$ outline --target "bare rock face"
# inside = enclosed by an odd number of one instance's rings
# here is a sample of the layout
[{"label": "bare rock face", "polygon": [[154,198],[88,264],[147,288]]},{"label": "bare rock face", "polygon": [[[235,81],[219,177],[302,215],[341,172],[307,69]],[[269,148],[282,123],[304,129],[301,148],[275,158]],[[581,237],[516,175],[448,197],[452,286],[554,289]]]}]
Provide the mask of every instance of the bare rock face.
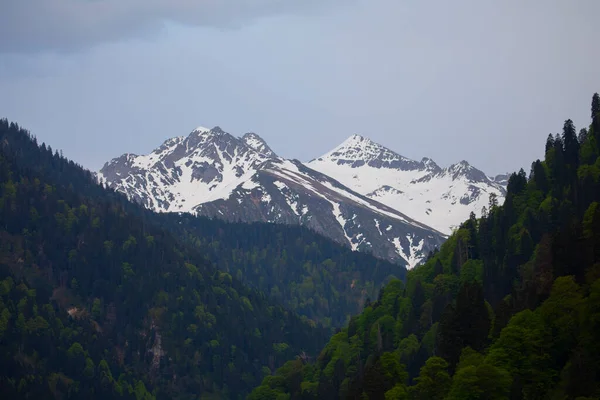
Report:
[{"label": "bare rock face", "polygon": [[[212,129],[197,128],[187,136],[169,139],[148,155],[125,154],[106,163],[97,175],[99,180],[156,212],[185,212],[232,221],[301,224],[354,250],[371,252],[378,257],[394,261],[410,268],[423,261],[429,251],[440,246],[449,230],[445,219],[434,230],[421,215],[444,214],[444,210],[436,210],[437,205],[416,196],[414,187],[431,192],[429,197],[441,200],[442,204],[466,208],[468,214],[475,209],[486,194],[495,192],[501,200],[504,188],[464,161],[443,170],[432,160],[426,158],[418,162],[403,157],[357,134],[328,154],[307,164],[278,157],[262,138],[253,132],[237,138],[216,127]],[[460,182],[461,186],[454,191],[446,185],[439,185],[443,182]],[[412,200],[421,207],[415,212],[409,205]],[[378,171],[381,179],[372,179],[373,171]],[[388,178],[396,172],[397,178]]]}]

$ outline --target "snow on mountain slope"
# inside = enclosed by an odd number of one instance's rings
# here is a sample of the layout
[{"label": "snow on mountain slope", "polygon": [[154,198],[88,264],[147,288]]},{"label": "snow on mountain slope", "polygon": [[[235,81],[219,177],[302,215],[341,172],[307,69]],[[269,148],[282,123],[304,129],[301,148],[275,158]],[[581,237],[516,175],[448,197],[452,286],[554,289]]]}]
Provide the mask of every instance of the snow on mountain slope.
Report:
[{"label": "snow on mountain slope", "polygon": [[131,199],[159,212],[187,212],[234,221],[252,222],[257,221],[304,225],[355,250],[372,252],[376,256],[398,262],[411,268],[422,261],[431,250],[443,243],[444,235],[394,209],[351,190],[335,180],[310,168],[296,160],[288,160],[278,157],[258,135],[251,133],[238,139],[217,127],[212,129],[198,128],[186,137],[177,137],[166,141],[149,155],[126,154],[105,164],[98,174],[98,179],[124,193]]},{"label": "snow on mountain slope", "polygon": [[235,187],[247,181],[261,163],[267,160],[269,156],[251,149],[241,141],[217,128],[211,129],[197,128],[187,137],[179,137],[167,140],[150,154],[140,156],[132,154],[126,154],[107,163],[98,174],[99,178],[125,193],[133,200],[141,203],[151,209],[161,212],[191,212],[196,205],[224,198],[228,198]]},{"label": "snow on mountain slope", "polygon": [[271,149],[263,139],[255,133],[250,132],[245,134],[241,139],[247,146],[261,154],[265,155],[269,157],[275,157],[277,156]]},{"label": "snow on mountain slope", "polygon": [[353,190],[403,213],[445,234],[450,234],[452,229],[467,219],[472,211],[479,215],[482,208],[488,204],[489,196],[493,192],[501,202],[505,195],[506,176],[500,175],[491,179],[464,160],[445,169],[440,168],[432,159],[424,158],[419,162],[404,157],[360,135],[353,135],[336,148],[322,156],[307,163],[309,167],[330,176]]},{"label": "snow on mountain slope", "polygon": [[[252,177],[250,182],[236,188],[229,198],[199,205],[194,211],[201,215],[218,216],[226,220],[262,221],[291,224],[302,224],[355,250],[371,252],[377,256],[395,261],[405,260],[409,269],[421,262],[428,252],[442,243],[444,239],[442,235],[428,227],[419,223],[396,211],[351,191],[332,179],[308,168],[298,161],[277,159],[268,162]],[[377,227],[378,223],[387,226],[385,233],[381,233]]]}]

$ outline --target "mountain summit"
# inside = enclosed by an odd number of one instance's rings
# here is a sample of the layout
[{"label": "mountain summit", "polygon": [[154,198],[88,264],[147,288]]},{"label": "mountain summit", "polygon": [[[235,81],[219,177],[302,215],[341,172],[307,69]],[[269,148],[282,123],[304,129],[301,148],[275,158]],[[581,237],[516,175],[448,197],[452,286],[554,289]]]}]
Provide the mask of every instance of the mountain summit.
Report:
[{"label": "mountain summit", "polygon": [[444,169],[440,168],[432,159],[424,158],[419,162],[405,157],[369,139],[359,135],[352,135],[333,150],[309,162],[308,166],[333,178],[355,191],[399,211],[440,231],[447,234],[469,217],[470,212],[480,213],[483,207],[488,204],[489,195],[493,193],[501,200],[505,194],[505,184],[500,177],[493,179],[463,160]]},{"label": "mountain summit", "polygon": [[158,148],[148,155],[126,154],[105,164],[99,174],[99,178],[126,194],[131,199],[153,210],[163,212],[193,212],[196,205],[220,199],[228,198],[234,188],[247,180],[255,172],[259,165],[273,157],[268,154],[268,146],[265,150],[267,154],[255,150],[247,144],[248,140],[244,141],[225,132],[219,126],[211,129],[197,128],[186,137],[179,137],[167,140]]},{"label": "mountain summit", "polygon": [[131,199],[159,212],[187,212],[231,221],[266,222],[304,225],[357,251],[368,251],[379,257],[412,267],[421,262],[429,252],[444,241],[444,235],[473,211],[480,210],[488,192],[503,196],[503,188],[463,161],[443,170],[432,160],[413,161],[361,135],[353,135],[332,151],[306,164],[278,156],[257,133],[246,133],[240,139],[216,127],[211,129],[197,128],[188,135],[169,139],[148,155],[125,154],[105,164],[97,177],[113,188],[124,193]]},{"label": "mountain summit", "polygon": [[267,144],[257,133],[249,132],[244,135],[241,139],[246,145],[259,153],[264,155],[268,157],[278,157],[271,149]]},{"label": "mountain summit", "polygon": [[297,160],[288,160],[277,156],[260,136],[250,132],[238,138],[216,127],[211,129],[197,128],[187,136],[170,139],[148,155],[125,154],[105,164],[98,174],[98,179],[115,189],[124,193],[132,200],[158,212],[187,212],[231,221],[266,222],[304,225],[325,236],[354,250],[371,252],[378,257],[397,262],[410,268],[421,262],[428,252],[443,243],[444,235],[396,210],[355,192],[337,181],[308,167]]},{"label": "mountain summit", "polygon": [[344,165],[356,168],[366,165],[376,168],[384,167],[405,170],[419,168],[420,164],[417,162],[404,157],[375,142],[370,139],[355,133],[334,149],[319,158],[308,163],[310,166],[326,160],[340,165]]}]

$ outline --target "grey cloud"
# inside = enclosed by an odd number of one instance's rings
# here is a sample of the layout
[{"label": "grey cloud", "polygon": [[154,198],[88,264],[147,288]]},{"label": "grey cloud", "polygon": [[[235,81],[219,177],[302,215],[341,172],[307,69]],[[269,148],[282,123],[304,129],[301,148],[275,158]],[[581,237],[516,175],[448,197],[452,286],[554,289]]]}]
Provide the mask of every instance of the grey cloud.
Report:
[{"label": "grey cloud", "polygon": [[241,26],[258,18],[283,13],[309,12],[335,2],[343,3],[343,0],[2,0],[0,4],[0,53],[24,53],[42,51],[76,51],[100,43],[113,41],[140,35],[147,35],[158,31],[167,23],[172,22],[181,24],[222,28],[233,28]]}]

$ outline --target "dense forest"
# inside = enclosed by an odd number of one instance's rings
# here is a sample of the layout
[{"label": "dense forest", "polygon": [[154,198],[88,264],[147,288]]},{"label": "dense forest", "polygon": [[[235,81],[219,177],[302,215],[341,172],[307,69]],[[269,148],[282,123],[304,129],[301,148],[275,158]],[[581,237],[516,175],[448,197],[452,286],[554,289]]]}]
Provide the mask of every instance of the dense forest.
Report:
[{"label": "dense forest", "polygon": [[186,214],[181,215],[163,214],[157,216],[162,224],[199,249],[222,271],[229,273],[243,282],[262,291],[278,302],[306,317],[327,327],[342,327],[348,323],[350,316],[361,312],[366,298],[376,296],[383,283],[395,278],[405,280],[406,268],[377,258],[367,253],[354,252],[303,227],[260,223],[245,224],[241,223],[232,224],[215,219],[211,220]]},{"label": "dense forest", "polygon": [[564,122],[562,134],[550,135],[546,142],[544,161],[534,161],[529,176],[522,170],[510,176],[505,204],[501,205],[492,196],[480,219],[472,215],[426,263],[409,272],[405,281],[394,280],[385,286],[374,301],[366,300],[364,312],[351,318],[347,327],[335,334],[316,358],[295,358],[264,380],[250,395],[249,399],[495,399],[599,399],[600,392],[600,97],[595,93],[592,102],[590,127],[577,132],[571,119]]},{"label": "dense forest", "polygon": [[244,286],[236,277],[215,268],[197,247],[186,243],[151,219],[152,214],[96,184],[91,174],[43,144],[39,146],[35,138],[15,124],[0,119],[0,399],[40,398],[223,399],[240,399],[287,359],[316,353],[325,343],[330,331],[283,308],[262,293]]}]

